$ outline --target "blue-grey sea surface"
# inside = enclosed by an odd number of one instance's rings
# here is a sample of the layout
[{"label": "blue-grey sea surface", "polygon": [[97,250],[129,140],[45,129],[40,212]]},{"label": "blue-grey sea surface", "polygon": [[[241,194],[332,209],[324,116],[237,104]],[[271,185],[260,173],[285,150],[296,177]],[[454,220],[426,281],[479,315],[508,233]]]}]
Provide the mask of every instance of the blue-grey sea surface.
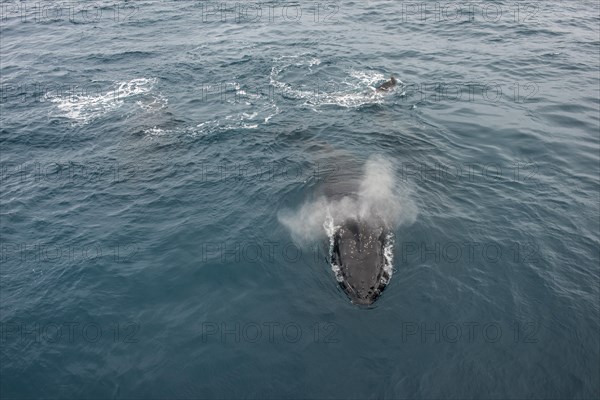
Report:
[{"label": "blue-grey sea surface", "polygon": [[[100,1],[90,2],[0,2],[1,147],[0,244],[1,398],[234,398],[447,399],[599,398],[600,394],[599,184],[599,7],[597,1],[487,2],[455,3],[383,1],[296,2]],[[358,172],[377,160],[392,168],[386,181],[402,199],[394,228],[393,275],[382,296],[370,307],[355,306],[340,288],[328,259],[326,227],[313,212],[321,188],[352,165]],[[374,90],[393,74],[398,85],[388,93]],[[377,191],[379,180],[361,179]]]}]

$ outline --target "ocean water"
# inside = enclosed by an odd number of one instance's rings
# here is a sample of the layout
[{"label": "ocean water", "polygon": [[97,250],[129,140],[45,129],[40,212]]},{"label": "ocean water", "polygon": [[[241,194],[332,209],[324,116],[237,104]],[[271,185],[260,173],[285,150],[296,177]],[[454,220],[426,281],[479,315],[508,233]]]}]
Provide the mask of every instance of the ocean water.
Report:
[{"label": "ocean water", "polygon": [[[0,394],[2,398],[318,398],[503,399],[600,397],[599,165],[599,5],[592,1],[450,3],[379,1],[302,2],[106,1],[92,2],[1,2],[0,26],[1,125],[0,130],[0,314],[1,338]],[[327,214],[318,199],[323,187],[348,174],[360,177],[375,197],[391,188],[395,198],[391,281],[371,308],[353,305],[337,283],[328,258]],[[388,94],[373,90],[392,75],[401,82]],[[388,167],[382,180],[366,172],[380,171],[376,160]]]}]

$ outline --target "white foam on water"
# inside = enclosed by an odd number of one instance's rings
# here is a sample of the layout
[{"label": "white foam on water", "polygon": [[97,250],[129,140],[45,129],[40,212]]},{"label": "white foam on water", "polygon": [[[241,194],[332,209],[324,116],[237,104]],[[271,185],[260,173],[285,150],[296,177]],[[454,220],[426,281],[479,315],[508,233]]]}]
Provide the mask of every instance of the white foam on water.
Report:
[{"label": "white foam on water", "polygon": [[264,123],[267,124],[271,118],[275,116],[281,112],[279,108],[274,104],[273,103],[272,108],[274,108],[274,112],[271,113],[267,115],[264,119]]},{"label": "white foam on water", "polygon": [[[329,238],[329,250],[328,259],[332,260],[334,244],[335,234],[341,227],[335,225],[332,217],[328,209],[323,226],[323,227]],[[333,262],[330,262],[331,267],[335,277],[338,282],[343,282],[343,277],[340,266]]]},{"label": "white foam on water", "polygon": [[[51,94],[47,94],[46,97],[50,102],[54,103],[63,116],[78,122],[87,123],[104,115],[109,112],[117,109],[125,103],[127,99],[149,93],[153,88],[156,82],[156,78],[137,78],[127,81],[121,82],[117,82],[113,85],[114,89],[106,93],[89,93],[85,92],[79,93],[77,90],[69,95],[61,96]],[[167,99],[160,95],[147,98],[141,98],[135,102],[141,108],[147,111],[153,111],[165,107],[167,103]]]},{"label": "white foam on water", "polygon": [[393,272],[393,258],[394,256],[393,251],[394,247],[395,239],[393,232],[389,232],[386,236],[385,240],[384,249],[384,272],[387,274],[382,274],[381,281],[384,285],[387,285],[391,279]]},{"label": "white foam on water", "polygon": [[362,71],[352,70],[349,75],[354,78],[364,85],[369,86],[373,86],[377,83],[380,82],[386,78],[384,74],[374,71]]},{"label": "white foam on water", "polygon": [[[362,71],[352,70],[345,79],[339,82],[314,82],[306,84],[293,84],[285,81],[281,74],[291,67],[305,67],[308,74],[312,73],[311,67],[321,63],[319,59],[306,55],[297,55],[295,56],[283,56],[274,59],[270,75],[270,83],[280,94],[286,98],[297,100],[303,100],[303,106],[307,107],[314,111],[318,112],[318,106],[335,106],[347,108],[358,108],[368,105],[384,104],[386,98],[393,90],[386,92],[377,92],[375,86],[389,78],[377,71]],[[402,81],[398,80],[399,85],[403,86]],[[402,91],[401,96],[406,95]]]},{"label": "white foam on water", "polygon": [[156,126],[154,126],[154,127],[146,129],[143,132],[148,135],[155,136],[162,136],[166,134],[168,132],[167,131],[163,129]]},{"label": "white foam on water", "polygon": [[136,104],[141,108],[146,111],[150,111],[152,112],[157,111],[164,108],[168,105],[168,99],[159,93],[156,96],[136,101]]}]

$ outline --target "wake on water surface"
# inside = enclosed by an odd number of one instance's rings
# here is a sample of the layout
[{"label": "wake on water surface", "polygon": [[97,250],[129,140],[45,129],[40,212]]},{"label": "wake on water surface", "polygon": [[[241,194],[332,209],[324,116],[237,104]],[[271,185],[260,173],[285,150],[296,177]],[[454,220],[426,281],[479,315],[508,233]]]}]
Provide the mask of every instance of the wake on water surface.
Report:
[{"label": "wake on water surface", "polygon": [[[73,89],[72,93],[50,91],[45,97],[59,112],[58,116],[70,119],[74,124],[85,125],[100,118],[107,118],[118,111],[128,118],[136,115],[149,126],[141,126],[141,131],[150,136],[170,134],[191,136],[213,134],[238,129],[251,130],[270,123],[273,118],[298,107],[319,113],[322,107],[358,108],[366,106],[383,104],[389,94],[375,89],[387,78],[383,73],[370,70],[348,70],[334,73],[325,66],[321,66],[321,60],[308,54],[281,56],[271,60],[269,81],[265,86],[260,83],[243,85],[235,79],[209,85],[203,82],[197,82],[194,91],[200,98],[199,108],[207,107],[216,102],[226,103],[226,107],[216,110],[211,108],[208,119],[194,121],[178,127],[170,115],[169,99],[177,94],[168,93],[168,87],[161,87],[161,81],[154,77],[137,77],[127,81],[116,81],[111,84],[101,83]],[[403,83],[398,79],[398,87],[394,88],[401,97],[405,95]]]}]

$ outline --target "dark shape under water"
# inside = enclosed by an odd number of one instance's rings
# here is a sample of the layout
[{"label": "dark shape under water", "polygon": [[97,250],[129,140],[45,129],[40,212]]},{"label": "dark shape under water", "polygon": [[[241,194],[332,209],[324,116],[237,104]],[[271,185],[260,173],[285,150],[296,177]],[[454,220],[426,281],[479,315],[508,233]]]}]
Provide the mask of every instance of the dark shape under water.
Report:
[{"label": "dark shape under water", "polygon": [[379,297],[389,281],[390,275],[385,267],[387,262],[385,252],[387,233],[382,225],[366,221],[359,221],[349,218],[335,233],[331,261],[332,265],[337,266],[339,270],[337,278],[340,285],[354,304],[363,305],[370,305]]},{"label": "dark shape under water", "polygon": [[391,76],[389,80],[385,82],[376,89],[378,91],[387,91],[396,86],[397,82],[397,81],[394,76]]}]

